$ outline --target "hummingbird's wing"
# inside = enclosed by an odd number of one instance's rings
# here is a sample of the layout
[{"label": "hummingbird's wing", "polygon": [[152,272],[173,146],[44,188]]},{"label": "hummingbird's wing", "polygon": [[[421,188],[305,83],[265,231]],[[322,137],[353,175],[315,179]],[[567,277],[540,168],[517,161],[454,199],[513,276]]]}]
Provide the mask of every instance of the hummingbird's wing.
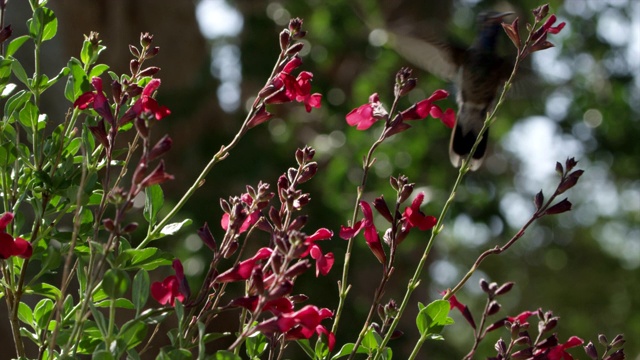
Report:
[{"label": "hummingbird's wing", "polygon": [[426,39],[390,32],[390,45],[398,54],[416,66],[433,74],[444,80],[450,81],[454,81],[457,75],[460,65],[463,61],[465,53],[465,49],[456,45],[437,39]]}]

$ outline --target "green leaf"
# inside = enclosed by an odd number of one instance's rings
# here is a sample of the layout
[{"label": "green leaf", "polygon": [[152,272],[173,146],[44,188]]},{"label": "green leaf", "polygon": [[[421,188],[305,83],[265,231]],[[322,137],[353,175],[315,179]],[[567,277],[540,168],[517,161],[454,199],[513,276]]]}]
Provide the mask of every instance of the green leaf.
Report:
[{"label": "green leaf", "polygon": [[25,294],[37,294],[57,301],[61,294],[60,290],[56,287],[50,284],[43,282],[39,283],[28,285],[25,290]]},{"label": "green leaf", "polygon": [[147,301],[149,295],[150,289],[150,279],[149,275],[147,271],[141,268],[136,274],[133,279],[132,294],[132,299],[137,315],[145,305]]},{"label": "green leaf", "polygon": [[115,359],[112,353],[106,350],[96,350],[92,355],[92,360],[115,360]]},{"label": "green leaf", "polygon": [[130,284],[130,280],[129,276],[125,271],[118,269],[110,269],[105,272],[102,281],[102,288],[109,298],[114,299],[121,297],[126,293]]},{"label": "green leaf", "polygon": [[19,61],[16,59],[12,59],[12,70],[14,74],[18,79],[19,80],[29,88],[31,88],[31,84],[30,83],[27,75],[26,72]]},{"label": "green leaf", "polygon": [[26,304],[22,302],[19,303],[18,312],[18,316],[19,320],[28,325],[33,326],[33,313],[30,307]]},{"label": "green leaf", "polygon": [[43,7],[37,7],[34,12],[33,18],[28,20],[27,22],[29,30],[29,36],[37,43],[48,40],[54,37],[57,31],[57,19],[51,9]]},{"label": "green leaf", "polygon": [[30,38],[28,35],[23,35],[12,40],[7,46],[5,55],[6,57],[10,57],[14,55],[17,50]]},{"label": "green leaf", "polygon": [[442,337],[438,335],[446,325],[453,324],[453,319],[448,316],[450,308],[449,302],[445,300],[436,300],[425,307],[421,304],[418,305],[420,310],[416,320],[416,324],[422,337],[427,337],[433,339],[442,339]]},{"label": "green leaf", "polygon": [[308,357],[312,359],[316,359],[317,358],[314,353],[314,352],[309,343],[309,340],[305,339],[300,339],[302,340],[297,340],[297,344],[301,347]]},{"label": "green leaf", "polygon": [[119,338],[124,340],[124,346],[126,350],[132,349],[141,343],[145,339],[147,332],[147,325],[139,320],[135,319],[131,320],[123,325],[118,336]]},{"label": "green leaf", "polygon": [[70,70],[68,79],[64,89],[65,94],[65,98],[71,102],[74,102],[82,93],[87,92],[93,90],[88,77],[82,66],[81,62],[77,59],[72,57],[68,62],[67,66]]},{"label": "green leaf", "polygon": [[[268,345],[268,340],[261,332],[256,332],[248,337],[247,337],[245,341],[246,353],[250,358],[259,358],[262,353],[264,352]],[[309,354],[303,345],[298,340],[298,344]],[[308,347],[308,342],[306,343],[307,347]],[[313,355],[313,352],[310,353]]]},{"label": "green leaf", "polygon": [[1,60],[0,61],[0,84],[5,84],[9,81],[11,73],[11,68],[13,61],[8,59],[3,59]]},{"label": "green leaf", "polygon": [[224,350],[221,350],[217,352],[213,358],[216,360],[242,360],[242,358],[232,352]]},{"label": "green leaf", "polygon": [[130,309],[134,309],[134,306],[130,299],[124,298],[119,298],[115,300],[107,299],[95,303],[95,306],[98,307],[103,308],[110,307],[112,302],[116,301],[115,302],[114,306],[117,308]]},{"label": "green leaf", "polygon": [[[59,79],[63,77],[68,75],[70,71],[68,67],[65,67],[61,69],[61,70],[55,77],[50,79],[39,85],[39,90],[40,88],[41,94],[43,92],[53,85],[59,81]],[[46,75],[43,75],[43,79],[46,79]]]},{"label": "green leaf", "polygon": [[28,101],[23,108],[19,113],[19,120],[22,125],[27,128],[30,129],[37,125],[39,115],[37,107],[30,101]]},{"label": "green leaf", "polygon": [[366,348],[366,349],[370,349],[372,350],[377,348],[381,340],[379,335],[371,328],[370,328],[365,335],[362,342],[362,346]]},{"label": "green leaf", "polygon": [[169,235],[173,235],[180,231],[182,227],[190,225],[193,221],[190,219],[186,219],[181,222],[168,224],[162,229],[160,233],[161,235],[160,237],[168,236]]},{"label": "green leaf", "polygon": [[[336,359],[350,355],[353,350],[353,348],[355,344],[353,343],[348,343],[343,345],[341,349],[331,358],[332,360]],[[363,346],[359,346],[357,351],[355,352],[358,354],[366,354],[369,352],[368,349]]]},{"label": "green leaf", "polygon": [[36,326],[36,330],[42,330],[47,328],[54,306],[53,300],[48,299],[43,299],[38,302],[34,308],[33,314]]},{"label": "green leaf", "polygon": [[90,70],[89,77],[90,79],[94,77],[98,77],[102,75],[103,73],[109,69],[109,66],[105,64],[97,64]]},{"label": "green leaf", "polygon": [[161,186],[157,184],[146,188],[145,191],[145,204],[143,213],[145,218],[150,225],[155,225],[158,212],[162,208],[164,200],[163,192]]},{"label": "green leaf", "polygon": [[6,103],[4,109],[4,115],[6,119],[11,119],[15,113],[19,112],[27,101],[29,101],[31,97],[31,93],[24,90],[21,90],[9,98]]},{"label": "green leaf", "polygon": [[163,252],[157,248],[153,247],[148,247],[141,249],[128,249],[121,252],[116,261],[117,265],[124,269],[144,269],[148,271],[152,270],[160,266],[169,265],[172,263],[173,255],[169,253]]},{"label": "green leaf", "polygon": [[93,315],[94,320],[97,327],[102,337],[107,337],[108,329],[107,321],[101,311],[100,311],[96,308],[92,302],[89,302],[89,306]]}]

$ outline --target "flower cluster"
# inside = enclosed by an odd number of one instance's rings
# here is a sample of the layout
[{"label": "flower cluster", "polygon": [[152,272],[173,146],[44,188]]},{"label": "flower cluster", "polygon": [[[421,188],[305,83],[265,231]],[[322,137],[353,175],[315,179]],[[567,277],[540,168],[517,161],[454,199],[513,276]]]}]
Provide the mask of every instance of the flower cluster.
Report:
[{"label": "flower cluster", "polygon": [[291,73],[302,64],[302,60],[298,55],[305,44],[295,41],[304,37],[306,32],[301,30],[302,24],[302,20],[296,17],[290,21],[288,28],[283,30],[280,34],[280,45],[281,51],[277,68],[274,74],[260,92],[254,102],[252,115],[247,124],[249,128],[254,127],[269,120],[273,115],[266,110],[266,104],[277,104],[295,101],[303,103],[307,112],[310,112],[314,108],[320,108],[322,95],[318,93],[311,93],[311,81],[313,78],[313,73],[306,71],[302,71],[296,77]]},{"label": "flower cluster", "polygon": [[30,242],[20,237],[15,238],[6,232],[7,225],[14,219],[14,214],[10,212],[6,212],[0,216],[0,259],[7,259],[12,256],[17,256],[26,259],[30,258],[32,256],[33,250],[32,246]]},{"label": "flower cluster", "polygon": [[[434,227],[437,221],[435,217],[423,213],[420,208],[424,200],[424,193],[419,193],[412,202],[410,206],[406,207],[400,216],[398,212],[393,216],[382,196],[374,200],[373,205],[379,213],[391,226],[385,233],[384,239],[386,244],[394,251],[396,247],[404,240],[412,228],[417,228],[422,231],[427,231]],[[341,226],[340,237],[346,240],[350,239],[356,236],[360,231],[364,229],[364,235],[367,245],[380,263],[386,266],[387,262],[387,257],[383,248],[379,233],[374,223],[372,210],[370,204],[364,201],[360,201],[359,205],[363,214],[363,219],[356,222],[351,227],[347,226]],[[391,177],[391,181],[392,187],[398,192],[397,206],[406,201],[413,191],[414,184],[408,182],[408,180],[404,175],[397,178]]]},{"label": "flower cluster", "polygon": [[[447,98],[449,93],[444,90],[436,90],[431,96],[414,104],[400,113],[391,121],[389,119],[389,114],[380,101],[377,93],[372,94],[369,98],[369,102],[354,109],[346,115],[346,121],[351,126],[355,126],[357,130],[366,130],[379,120],[385,120],[387,137],[399,132],[404,131],[410,127],[405,121],[424,119],[430,115],[435,118],[439,118],[447,127],[452,128],[455,122],[455,114],[452,108],[444,111],[437,105],[434,102]],[[394,92],[397,98],[406,94],[415,87],[417,80],[411,77],[411,70],[407,68],[403,68],[398,73],[396,77],[396,88]]]},{"label": "flower cluster", "polygon": [[[565,27],[566,23],[562,22],[555,26],[552,26],[556,23],[557,19],[556,15],[552,14],[538,29],[531,33],[523,47],[521,40],[519,29],[519,20],[517,17],[512,24],[501,23],[506,33],[519,52],[519,56],[523,58],[534,52],[546,49],[554,46],[551,42],[547,41],[547,34],[557,34]],[[549,10],[549,5],[545,4],[537,8],[532,11],[535,18],[536,25],[547,17]],[[529,29],[531,25],[527,24],[527,28]]]}]

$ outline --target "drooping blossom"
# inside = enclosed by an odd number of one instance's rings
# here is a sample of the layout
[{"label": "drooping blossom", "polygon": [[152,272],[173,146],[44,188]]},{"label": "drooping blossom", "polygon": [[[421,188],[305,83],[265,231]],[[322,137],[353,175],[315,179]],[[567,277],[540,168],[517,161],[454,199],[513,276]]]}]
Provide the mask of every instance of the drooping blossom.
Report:
[{"label": "drooping blossom", "polygon": [[258,250],[256,254],[251,258],[240,262],[230,269],[222,273],[216,277],[215,281],[221,283],[229,282],[242,281],[247,280],[251,275],[254,269],[257,265],[258,261],[265,259],[271,256],[273,250],[265,247]]},{"label": "drooping blossom", "polygon": [[[448,301],[450,305],[450,309],[457,309],[463,316],[467,322],[471,325],[473,329],[476,329],[476,325],[472,315],[467,305],[462,304],[456,297],[455,295],[451,295],[448,300]],[[442,296],[443,295],[447,292],[441,292]]]},{"label": "drooping blossom", "polygon": [[377,93],[373,93],[369,98],[369,102],[358,107],[349,112],[346,116],[347,123],[351,126],[356,126],[356,130],[365,130],[372,126],[377,121],[385,118],[388,114],[381,102]]},{"label": "drooping blossom", "polygon": [[313,234],[305,237],[304,244],[307,245],[307,249],[299,256],[302,258],[306,257],[310,252],[312,247],[315,243],[317,241],[330,239],[333,235],[333,232],[328,229],[324,228],[320,228]]},{"label": "drooping blossom", "polygon": [[287,339],[309,339],[316,331],[322,320],[333,316],[333,312],[325,308],[320,309],[313,305],[308,305],[295,312],[284,313],[264,321],[256,326],[256,330],[266,334],[281,333],[285,333]]},{"label": "drooping blossom", "polygon": [[386,255],[382,247],[380,237],[373,221],[373,215],[371,207],[367,202],[361,200],[360,204],[363,214],[363,219],[357,222],[351,227],[341,226],[340,237],[346,240],[354,237],[359,233],[361,229],[364,229],[364,236],[367,244],[373,253],[381,264],[386,264]]},{"label": "drooping blossom", "polygon": [[177,259],[173,261],[173,268],[177,275],[170,275],[161,282],[156,282],[152,283],[150,288],[152,297],[161,304],[175,306],[175,301],[176,299],[183,303],[188,296],[189,298],[190,292],[189,287],[183,272],[183,268],[181,262]]},{"label": "drooping blossom", "polygon": [[92,104],[94,110],[103,118],[112,125],[114,124],[114,120],[109,103],[103,91],[103,85],[101,77],[95,77],[91,79],[92,86],[94,87],[95,91],[85,93],[79,96],[74,103],[74,106],[81,110],[87,109]]},{"label": "drooping blossom", "polygon": [[33,250],[32,246],[30,242],[20,237],[14,238],[6,232],[7,225],[14,219],[14,214],[10,212],[5,212],[0,218],[0,259],[7,259],[12,256],[17,256],[26,259],[30,258],[32,256]]}]

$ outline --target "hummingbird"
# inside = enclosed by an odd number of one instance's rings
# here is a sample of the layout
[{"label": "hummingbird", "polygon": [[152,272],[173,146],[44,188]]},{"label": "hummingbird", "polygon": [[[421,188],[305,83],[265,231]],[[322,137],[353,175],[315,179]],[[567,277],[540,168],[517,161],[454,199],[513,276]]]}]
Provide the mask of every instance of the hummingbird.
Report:
[{"label": "hummingbird", "polygon": [[[497,41],[502,30],[501,23],[504,17],[513,14],[512,12],[483,12],[478,15],[478,33],[472,45],[467,47],[445,41],[435,36],[428,39],[420,39],[394,33],[394,49],[407,60],[441,78],[453,82],[457,89],[456,97],[458,108],[456,122],[452,131],[449,148],[450,161],[455,167],[459,167],[471,151],[487,116],[493,109],[498,91],[510,75],[512,63],[498,54],[496,50]],[[488,140],[488,128],[470,160],[470,168],[473,172],[478,169],[482,163],[486,152]]]}]

